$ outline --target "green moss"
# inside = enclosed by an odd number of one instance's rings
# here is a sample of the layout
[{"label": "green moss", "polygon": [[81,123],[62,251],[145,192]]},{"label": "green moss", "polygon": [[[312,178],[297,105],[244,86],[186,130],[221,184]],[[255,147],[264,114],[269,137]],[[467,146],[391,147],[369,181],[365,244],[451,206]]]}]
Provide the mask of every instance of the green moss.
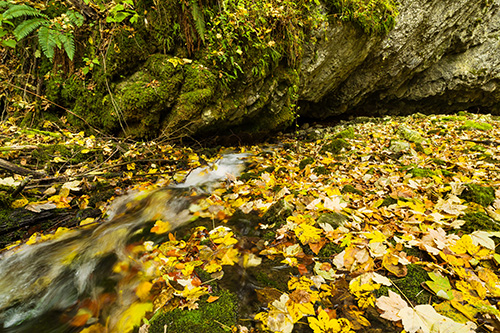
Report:
[{"label": "green moss", "polygon": [[322,147],[321,152],[329,152],[334,155],[337,155],[341,153],[343,149],[346,149],[350,147],[350,144],[345,140],[341,138],[336,138],[338,139],[334,139],[330,142]]},{"label": "green moss", "polygon": [[496,221],[491,218],[483,212],[468,212],[460,218],[466,222],[460,229],[466,233],[470,233],[481,230],[486,231],[500,231],[500,224]]},{"label": "green moss", "polygon": [[314,163],[314,159],[310,157],[305,157],[307,158],[302,159],[299,164],[299,168],[300,170],[304,169],[307,165],[312,164]]},{"label": "green moss", "polygon": [[154,317],[150,322],[151,325],[149,329],[149,333],[161,333],[165,332],[172,333],[198,332],[209,333],[221,333],[230,331],[231,327],[236,325],[238,308],[237,303],[237,296],[225,290],[222,290],[215,295],[221,297],[211,304],[204,301],[199,302],[200,306],[199,309],[191,310],[184,310],[178,309],[168,312],[162,312]]},{"label": "green moss", "polygon": [[328,175],[332,172],[329,169],[323,166],[319,166],[314,168],[314,172],[318,175]]},{"label": "green moss", "polygon": [[488,131],[492,129],[493,127],[491,124],[483,122],[477,122],[469,120],[467,120],[464,125],[459,128],[459,129],[466,130],[473,130]]},{"label": "green moss", "polygon": [[342,131],[335,135],[335,138],[341,138],[350,139],[354,139],[355,136],[354,129],[353,127],[350,127],[345,130]]},{"label": "green moss", "polygon": [[292,215],[294,207],[291,204],[284,200],[280,200],[273,204],[266,212],[262,217],[263,220],[270,224],[275,224],[275,228],[279,228],[281,225],[285,224],[288,217]]},{"label": "green moss", "polygon": [[363,195],[363,192],[357,189],[353,186],[349,184],[346,185],[342,187],[341,193],[352,193],[360,195]]},{"label": "green moss", "polygon": [[389,196],[385,198],[384,199],[381,205],[383,207],[392,205],[397,203],[397,199],[392,198],[392,197]]},{"label": "green moss", "polygon": [[383,286],[376,292],[377,297],[384,296],[388,296],[388,290],[391,290],[396,293],[401,294],[401,292],[405,295],[407,299],[411,300],[415,305],[422,304],[428,304],[429,300],[432,295],[424,289],[422,288],[421,284],[426,281],[430,279],[427,273],[424,269],[417,265],[413,264],[406,265],[408,271],[406,276],[404,278],[396,279],[392,279],[392,282],[399,288]]},{"label": "green moss", "polygon": [[326,244],[326,245],[322,247],[317,256],[321,258],[330,258],[343,251],[345,247],[342,247],[334,243],[330,243],[332,242]]},{"label": "green moss", "polygon": [[335,15],[338,19],[345,21],[352,21],[359,25],[366,33],[386,33],[394,27],[398,13],[397,8],[397,2],[393,0],[376,0],[368,2],[364,1],[353,1],[331,0],[326,0],[325,3],[330,12]]},{"label": "green moss", "polygon": [[495,189],[491,187],[483,186],[476,184],[470,183],[465,185],[466,187],[459,197],[469,202],[473,202],[483,206],[483,207],[487,207],[493,203],[495,199]]},{"label": "green moss", "polygon": [[408,173],[412,175],[412,177],[418,178],[419,177],[431,177],[437,174],[436,173],[436,172],[430,169],[426,168],[412,168]]}]

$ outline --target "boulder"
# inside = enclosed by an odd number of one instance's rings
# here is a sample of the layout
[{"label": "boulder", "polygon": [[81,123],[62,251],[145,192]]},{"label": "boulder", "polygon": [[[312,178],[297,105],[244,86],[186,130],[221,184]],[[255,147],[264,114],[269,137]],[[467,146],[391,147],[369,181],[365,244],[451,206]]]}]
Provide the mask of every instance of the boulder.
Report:
[{"label": "boulder", "polygon": [[498,33],[500,27],[499,0],[401,0],[399,8],[400,13],[395,26],[386,36],[365,34],[361,29],[350,23],[331,24],[322,31],[315,32],[319,42],[307,46],[301,69],[300,94],[301,113],[309,117],[322,119],[342,114],[366,114],[370,115],[451,112],[467,109],[498,113],[500,92],[497,88],[500,77],[498,52],[500,48]]}]

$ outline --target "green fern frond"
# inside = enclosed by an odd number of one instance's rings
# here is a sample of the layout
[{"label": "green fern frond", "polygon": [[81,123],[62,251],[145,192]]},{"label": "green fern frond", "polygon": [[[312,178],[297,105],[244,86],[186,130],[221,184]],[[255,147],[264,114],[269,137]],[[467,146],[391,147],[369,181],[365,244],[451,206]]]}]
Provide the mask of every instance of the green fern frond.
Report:
[{"label": "green fern frond", "polygon": [[16,37],[18,41],[22,39],[28,35],[39,27],[44,24],[49,23],[48,19],[42,18],[34,18],[22,22],[14,29],[13,33],[15,37]]},{"label": "green fern frond", "polygon": [[3,14],[3,19],[10,19],[19,17],[24,16],[28,16],[43,17],[47,18],[47,16],[39,11],[39,10],[29,6],[25,5],[13,5],[13,6],[6,10]]},{"label": "green fern frond", "polygon": [[11,5],[13,4],[7,1],[0,1],[0,8],[7,7]]},{"label": "green fern frond", "polygon": [[45,56],[51,61],[53,59],[55,51],[54,51],[57,44],[54,38],[54,36],[53,31],[46,26],[43,26],[39,29],[38,34],[38,41]]},{"label": "green fern frond", "polygon": [[191,13],[195,23],[195,27],[199,37],[200,37],[203,42],[205,42],[205,22],[203,14],[199,6],[198,5],[197,0],[192,0],[190,1],[191,7]]},{"label": "green fern frond", "polygon": [[74,54],[75,52],[74,37],[72,33],[67,33],[65,34],[61,34],[60,33],[59,38],[62,44],[62,47],[70,60],[73,60]]},{"label": "green fern frond", "polygon": [[79,27],[84,23],[84,16],[81,14],[77,12],[72,10],[68,10],[66,13],[67,17],[69,18],[72,25]]}]

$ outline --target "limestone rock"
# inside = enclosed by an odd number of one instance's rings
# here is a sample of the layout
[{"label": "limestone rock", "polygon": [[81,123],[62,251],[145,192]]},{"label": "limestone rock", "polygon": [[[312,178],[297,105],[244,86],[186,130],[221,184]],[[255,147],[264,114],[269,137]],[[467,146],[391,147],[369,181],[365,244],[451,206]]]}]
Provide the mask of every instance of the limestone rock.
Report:
[{"label": "limestone rock", "polygon": [[310,117],[324,118],[345,113],[352,113],[376,115],[385,114],[407,114],[417,112],[453,112],[458,110],[479,108],[495,113],[500,111],[499,102],[500,92],[497,88],[500,77],[498,52],[500,48],[499,31],[500,25],[499,0],[401,0],[399,8],[400,12],[395,28],[385,36],[368,36],[351,24],[331,24],[325,31],[317,32],[317,37],[324,36],[317,44],[308,46],[302,65],[300,97],[303,113]]}]

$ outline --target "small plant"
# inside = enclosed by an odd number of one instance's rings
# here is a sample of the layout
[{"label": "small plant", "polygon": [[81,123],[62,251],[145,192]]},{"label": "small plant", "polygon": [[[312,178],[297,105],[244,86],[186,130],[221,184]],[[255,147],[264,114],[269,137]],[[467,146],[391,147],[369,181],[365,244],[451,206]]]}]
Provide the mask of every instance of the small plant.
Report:
[{"label": "small plant", "polygon": [[337,19],[344,21],[351,21],[355,22],[367,33],[386,33],[393,28],[396,22],[396,18],[398,14],[397,5],[395,0],[325,0],[326,4]]},{"label": "small plant", "polygon": [[[43,53],[51,62],[53,60],[56,48],[64,50],[70,60],[73,60],[75,51],[74,38],[74,29],[81,26],[84,21],[84,17],[80,14],[70,9],[65,13],[52,19],[38,9],[32,7],[25,4],[12,4],[1,1],[0,7],[8,7],[1,15],[0,23],[6,23],[14,27],[12,33],[19,42],[35,31],[37,31],[38,42]],[[15,47],[16,43],[7,41],[3,43],[6,46]],[[26,18],[16,25],[12,21],[21,18]],[[0,35],[4,36],[8,33],[0,28]]]}]

